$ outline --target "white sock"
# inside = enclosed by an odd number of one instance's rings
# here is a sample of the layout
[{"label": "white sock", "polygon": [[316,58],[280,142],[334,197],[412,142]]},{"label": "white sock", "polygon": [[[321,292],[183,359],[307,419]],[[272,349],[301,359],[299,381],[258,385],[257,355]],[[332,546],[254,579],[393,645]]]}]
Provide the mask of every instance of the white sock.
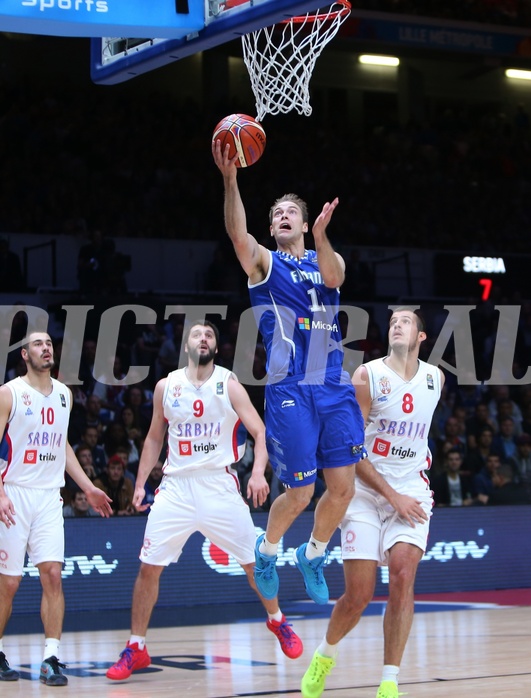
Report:
[{"label": "white sock", "polygon": [[60,640],[55,638],[45,638],[45,641],[43,657],[43,661],[47,659],[52,656],[59,657],[59,650]]},{"label": "white sock", "polygon": [[273,557],[277,556],[278,548],[278,543],[275,544],[268,541],[265,536],[259,547],[259,552],[266,556]]},{"label": "white sock", "polygon": [[321,542],[316,540],[312,534],[306,548],[306,557],[309,561],[318,557],[322,557],[325,553],[329,541]]},{"label": "white sock", "polygon": [[0,638],[0,652],[3,652],[4,651],[3,644],[3,638]]},{"label": "white sock", "polygon": [[280,623],[282,621],[283,615],[282,611],[279,609],[275,614],[268,613],[268,617],[270,621],[275,621]]},{"label": "white sock", "polygon": [[398,684],[399,666],[391,665],[384,665],[382,675],[382,681],[391,681]]},{"label": "white sock", "polygon": [[129,645],[132,645],[136,643],[138,644],[138,649],[142,651],[144,649],[145,645],[145,636],[143,637],[144,636],[131,635],[129,641]]},{"label": "white sock", "polygon": [[337,657],[338,649],[338,644],[329,644],[327,641],[325,636],[320,644],[317,649],[317,652],[323,656],[335,659]]}]

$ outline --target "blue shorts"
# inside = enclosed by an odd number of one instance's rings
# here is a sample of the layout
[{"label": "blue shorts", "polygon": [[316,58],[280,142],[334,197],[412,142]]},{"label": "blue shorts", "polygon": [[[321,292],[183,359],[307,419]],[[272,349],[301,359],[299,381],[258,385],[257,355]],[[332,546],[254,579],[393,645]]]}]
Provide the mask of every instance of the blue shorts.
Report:
[{"label": "blue shorts", "polygon": [[338,384],[300,385],[296,383],[268,384],[265,390],[265,416],[267,447],[270,461],[277,476],[283,484],[289,487],[299,487],[311,484],[315,481],[318,469],[345,467],[367,457],[364,447],[364,423],[362,413],[355,397],[355,391],[350,381]]}]

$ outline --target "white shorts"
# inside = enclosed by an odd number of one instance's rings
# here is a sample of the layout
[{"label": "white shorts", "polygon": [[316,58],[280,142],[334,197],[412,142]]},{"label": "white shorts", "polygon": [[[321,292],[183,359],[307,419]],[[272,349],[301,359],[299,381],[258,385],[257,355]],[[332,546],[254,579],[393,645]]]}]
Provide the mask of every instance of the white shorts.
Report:
[{"label": "white shorts", "polygon": [[341,524],[342,559],[376,560],[380,566],[388,565],[388,551],[398,542],[410,543],[425,551],[429,532],[429,520],[432,514],[433,500],[430,488],[419,476],[404,482],[391,484],[398,492],[417,498],[428,517],[427,521],[416,523],[414,528],[402,519],[386,499],[357,479],[355,495],[351,501]]},{"label": "white shorts", "polygon": [[141,561],[148,564],[165,566],[178,561],[184,545],[191,535],[198,531],[217,546],[235,558],[240,565],[255,563],[254,551],[256,534],[248,506],[241,496],[237,478],[232,472],[223,471],[164,478],[156,495],[148,517],[143,544],[139,557]]},{"label": "white shorts", "polygon": [[64,521],[62,509],[63,502],[58,489],[42,489],[23,487],[5,483],[4,488],[14,507],[16,524],[7,529],[4,524],[0,524],[0,572],[7,575],[16,576],[22,575],[26,551],[34,566],[44,562],[64,562]]}]

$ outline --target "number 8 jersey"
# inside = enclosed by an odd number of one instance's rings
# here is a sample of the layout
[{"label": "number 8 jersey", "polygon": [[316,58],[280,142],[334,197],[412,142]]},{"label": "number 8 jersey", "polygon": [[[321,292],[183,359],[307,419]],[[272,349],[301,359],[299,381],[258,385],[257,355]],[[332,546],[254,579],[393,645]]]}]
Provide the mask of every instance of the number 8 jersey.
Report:
[{"label": "number 8 jersey", "polygon": [[431,465],[431,455],[428,445],[428,435],[433,414],[441,395],[441,376],[439,368],[419,360],[417,373],[410,381],[406,381],[386,365],[383,359],[377,359],[364,364],[367,371],[372,402],[365,430],[365,444],[369,459],[379,473],[389,480],[406,478],[411,475],[429,469]]},{"label": "number 8 jersey", "polygon": [[68,427],[71,405],[71,395],[67,386],[52,378],[52,392],[47,396],[36,390],[19,376],[6,384],[10,388],[13,403],[9,419],[0,446],[0,471],[3,483],[26,487],[48,489],[61,488],[65,483],[64,477],[66,462],[66,450]]}]

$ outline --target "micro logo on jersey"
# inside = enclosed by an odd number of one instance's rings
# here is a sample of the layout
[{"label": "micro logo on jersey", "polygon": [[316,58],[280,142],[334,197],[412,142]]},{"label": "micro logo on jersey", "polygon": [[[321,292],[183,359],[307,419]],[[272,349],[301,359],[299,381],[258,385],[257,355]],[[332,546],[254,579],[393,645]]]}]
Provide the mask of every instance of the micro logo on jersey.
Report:
[{"label": "micro logo on jersey", "polygon": [[192,454],[192,448],[191,441],[179,441],[179,455],[184,456],[191,456]]},{"label": "micro logo on jersey", "polygon": [[23,463],[28,464],[35,464],[37,461],[37,450],[35,449],[29,449],[25,451],[24,456]]},{"label": "micro logo on jersey", "polygon": [[224,386],[223,382],[217,382],[216,387],[216,394],[219,395],[223,395],[224,393]]},{"label": "micro logo on jersey", "polygon": [[298,320],[299,329],[303,330],[310,331],[310,320],[309,318],[299,317]]},{"label": "micro logo on jersey", "polygon": [[33,415],[33,414],[32,410],[28,407],[28,408],[25,413],[25,416],[29,416]]},{"label": "micro logo on jersey", "polygon": [[379,388],[380,392],[384,395],[389,395],[391,392],[391,383],[388,377],[386,376],[382,376],[379,380]]},{"label": "micro logo on jersey", "polygon": [[355,445],[351,446],[351,454],[354,456],[360,456],[360,459],[363,459],[367,457],[367,453],[366,452],[363,444],[358,444],[360,445]]},{"label": "micro logo on jersey", "polygon": [[66,408],[66,399],[64,394],[60,393],[60,399],[62,407]]},{"label": "micro logo on jersey", "polygon": [[429,390],[434,390],[434,382],[432,374],[427,374],[426,378],[427,382],[427,386]]},{"label": "micro logo on jersey", "polygon": [[23,392],[25,393],[22,393],[21,397],[24,405],[27,406],[31,405],[31,397],[27,392]]},{"label": "micro logo on jersey", "polygon": [[294,477],[295,481],[301,481],[305,478],[304,477],[302,472],[296,472],[298,473],[294,473]]},{"label": "micro logo on jersey", "polygon": [[373,447],[372,451],[376,454],[385,457],[387,457],[390,451],[391,443],[385,440],[376,437]]},{"label": "micro logo on jersey", "polygon": [[291,399],[286,399],[288,400],[283,400],[281,404],[281,408],[294,407],[295,405],[295,400]]}]

